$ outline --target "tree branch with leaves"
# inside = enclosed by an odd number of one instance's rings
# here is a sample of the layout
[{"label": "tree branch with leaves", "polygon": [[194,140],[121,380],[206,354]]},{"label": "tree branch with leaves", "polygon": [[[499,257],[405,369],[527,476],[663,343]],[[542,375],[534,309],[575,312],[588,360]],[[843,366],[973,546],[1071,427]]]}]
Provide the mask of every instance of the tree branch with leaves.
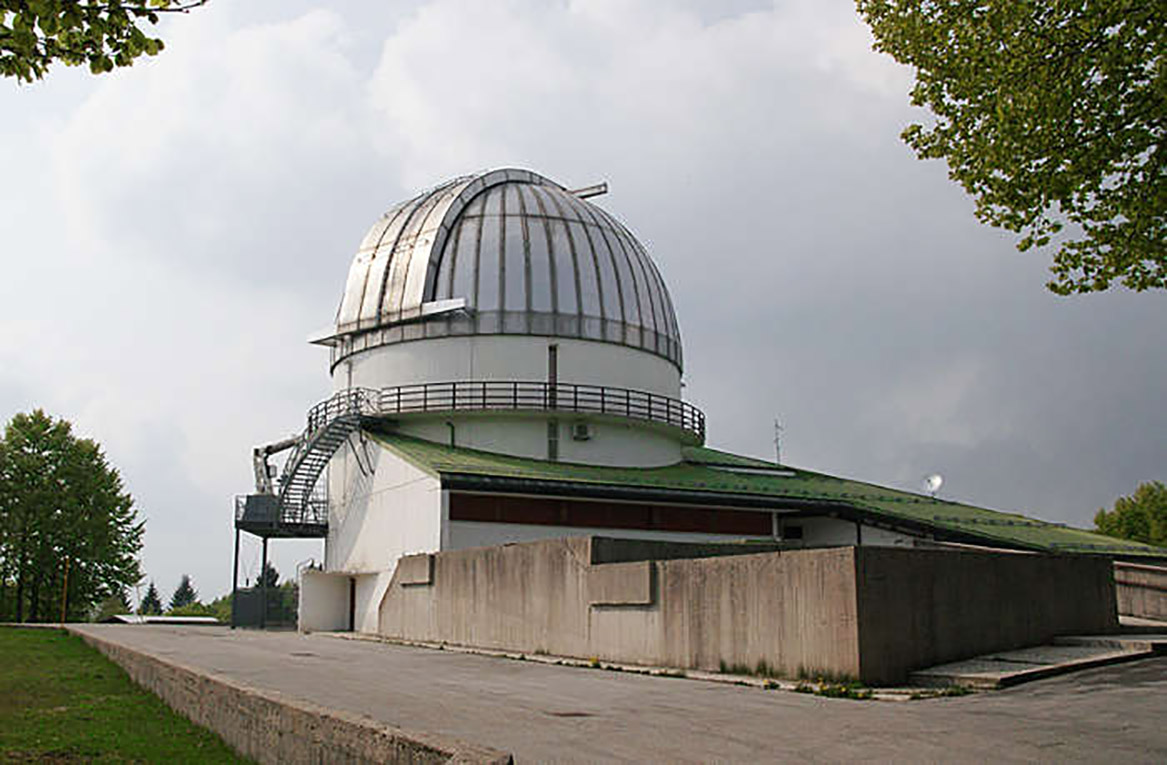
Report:
[{"label": "tree branch with leaves", "polygon": [[208,0],[157,0],[81,2],[77,0],[0,0],[0,74],[26,82],[42,79],[52,63],[59,61],[67,65],[87,65],[93,74],[107,73],[116,67],[130,66],[141,55],[154,56],[164,48],[163,41],[144,32],[143,24],[157,25],[162,14],[184,13],[205,4]]},{"label": "tree branch with leaves", "polygon": [[1106,290],[1116,282],[1136,291],[1167,288],[1167,149],[1163,146],[1167,111],[1167,3],[1152,0],[857,0],[858,11],[874,32],[875,48],[916,69],[911,102],[932,111],[931,124],[911,124],[902,135],[921,159],[946,159],[951,177],[976,199],[976,216],[983,222],[1019,234],[1018,249],[1054,247],[1049,290],[1062,295]]}]

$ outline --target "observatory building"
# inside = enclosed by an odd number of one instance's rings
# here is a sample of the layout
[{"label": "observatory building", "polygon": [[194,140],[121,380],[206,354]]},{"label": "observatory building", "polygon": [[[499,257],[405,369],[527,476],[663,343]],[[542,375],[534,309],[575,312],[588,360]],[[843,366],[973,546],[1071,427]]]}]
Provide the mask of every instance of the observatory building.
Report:
[{"label": "observatory building", "polygon": [[256,492],[236,499],[236,530],[256,534],[268,538],[317,537],[325,539],[324,564],[301,589],[301,626],[377,632],[379,608],[403,556],[591,534],[655,542],[756,543],[775,549],[844,546],[912,547],[923,540],[1025,549],[1141,555],[1141,547],[1034,520],[832,477],[705,447],[705,415],[682,397],[683,350],[679,324],[663,275],[631,231],[591,199],[607,187],[573,190],[531,171],[504,169],[451,180],[392,207],[368,230],[353,259],[333,326],[310,341],[328,348],[334,394],[310,410],[302,434],[254,450]]}]

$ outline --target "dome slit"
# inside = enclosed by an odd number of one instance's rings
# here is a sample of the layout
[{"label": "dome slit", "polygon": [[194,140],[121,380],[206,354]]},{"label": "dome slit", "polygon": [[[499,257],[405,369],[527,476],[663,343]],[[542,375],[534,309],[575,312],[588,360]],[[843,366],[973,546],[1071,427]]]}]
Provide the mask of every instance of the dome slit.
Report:
[{"label": "dome slit", "polygon": [[[591,206],[580,202],[581,215],[585,220],[585,230],[595,256],[598,280],[601,286],[602,309],[604,317],[603,334],[605,339],[624,343],[626,333],[623,326],[625,320],[624,298],[617,274],[614,257],[609,241]],[[612,337],[614,328],[619,337]],[[603,244],[603,253],[599,250]]]},{"label": "dome slit", "polygon": [[620,230],[612,225],[611,217],[599,209],[599,214],[603,216],[608,225],[614,239],[623,255],[623,264],[626,270],[625,277],[627,281],[631,283],[634,294],[632,303],[635,309],[636,315],[635,323],[626,324],[626,333],[630,335],[626,342],[637,347],[645,347],[643,334],[646,328],[645,303],[644,285],[641,284],[634,266],[634,258],[622,236]]},{"label": "dome slit", "polygon": [[[518,223],[521,231],[525,289],[524,296],[524,309],[529,318],[533,308],[533,291],[531,253],[531,245],[527,211],[523,192],[530,184],[523,184],[517,188],[516,199],[518,210]],[[526,331],[530,332],[532,329],[529,324]]]},{"label": "dome slit", "polygon": [[[405,206],[399,209],[383,230],[371,254],[366,282],[359,304],[359,313],[361,317],[375,317],[380,314],[381,301],[384,293],[389,264],[393,249],[383,250],[383,243],[391,231],[394,242],[408,217]],[[412,210],[417,205],[411,204],[407,209]]]},{"label": "dome slit", "polygon": [[434,192],[431,193],[412,207],[397,232],[392,245],[387,252],[386,277],[382,282],[377,302],[378,312],[376,316],[376,324],[386,323],[396,320],[394,303],[399,304],[395,297],[399,298],[404,291],[404,268],[408,266],[407,257],[402,257],[405,253],[411,251],[411,246],[416,230],[416,221],[423,208],[428,212],[427,205],[432,205],[434,200]]},{"label": "dome slit", "polygon": [[557,195],[549,194],[550,201],[560,216],[556,230],[561,233],[560,239],[566,243],[567,251],[570,259],[571,281],[569,288],[574,287],[573,295],[574,299],[575,327],[567,329],[567,333],[573,335],[583,335],[583,305],[584,297],[582,293],[577,250],[571,234],[571,230],[567,220],[567,216]]},{"label": "dome slit", "polygon": [[[483,323],[491,321],[486,314],[496,312],[500,309],[499,296],[502,271],[500,260],[501,240],[499,234],[500,216],[487,214],[482,217],[479,245],[478,294],[477,308],[479,312],[480,330]],[[489,329],[490,333],[495,329]]]},{"label": "dome slit", "polygon": [[533,189],[542,216],[541,220],[546,237],[551,284],[550,294],[552,306],[552,325],[550,329],[551,334],[556,333],[556,317],[562,312],[564,303],[560,286],[562,280],[561,269],[552,222],[548,207],[550,203],[548,190],[541,189]]}]

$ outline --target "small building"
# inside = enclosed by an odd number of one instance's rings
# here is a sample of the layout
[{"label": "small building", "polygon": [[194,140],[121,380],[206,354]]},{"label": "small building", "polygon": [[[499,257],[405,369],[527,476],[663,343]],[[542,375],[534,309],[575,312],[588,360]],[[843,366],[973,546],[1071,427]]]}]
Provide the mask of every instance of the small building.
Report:
[{"label": "small building", "polygon": [[[1033,519],[834,477],[706,447],[705,416],[682,397],[683,354],[679,326],[665,281],[644,247],[626,227],[591,200],[604,186],[573,190],[528,170],[504,169],[451,180],[389,209],[365,235],[353,260],[333,327],[311,339],[328,350],[334,394],[310,410],[301,435],[255,449],[256,492],[236,500],[236,529],[252,533],[272,537],[323,537],[324,564],[301,589],[301,628],[377,631],[380,606],[402,556],[565,537],[598,535],[663,542],[756,544],[779,549],[842,546],[910,547],[951,543],[1013,550],[1086,553],[1136,559],[1163,551]],[[280,452],[288,455],[278,472],[270,462]]]}]

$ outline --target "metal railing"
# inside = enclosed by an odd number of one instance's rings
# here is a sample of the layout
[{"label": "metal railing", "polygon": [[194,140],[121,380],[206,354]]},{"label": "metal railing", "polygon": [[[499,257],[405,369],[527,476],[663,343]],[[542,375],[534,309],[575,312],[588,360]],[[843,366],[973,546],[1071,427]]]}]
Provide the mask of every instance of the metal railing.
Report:
[{"label": "metal railing", "polygon": [[310,435],[340,417],[349,416],[375,416],[379,414],[380,393],[376,390],[365,388],[350,388],[338,392],[329,398],[313,406],[307,413],[307,434]]},{"label": "metal railing", "polygon": [[[261,531],[265,529],[309,531],[327,526],[328,504],[317,481],[334,453],[365,419],[422,413],[485,411],[555,412],[623,417],[678,428],[699,444],[705,441],[705,415],[693,405],[660,394],[617,387],[540,381],[462,381],[406,385],[381,389],[346,388],[309,409],[305,431],[296,439],[276,446],[292,449],[276,487],[257,484],[257,493],[236,499],[236,525]],[[255,474],[266,478],[268,451],[261,451]]]},{"label": "metal railing", "polygon": [[237,525],[251,529],[299,527],[326,527],[328,520],[328,500],[325,492],[315,491],[310,497],[297,503],[282,502],[280,496],[275,494],[235,495],[235,521]]},{"label": "metal railing", "polygon": [[558,411],[568,413],[608,415],[634,419],[671,426],[685,431],[703,444],[705,433],[705,416],[698,408],[683,401],[659,394],[643,391],[607,386],[539,381],[460,381],[409,385],[381,389],[378,393],[377,415],[386,416],[414,413],[462,411]]}]

